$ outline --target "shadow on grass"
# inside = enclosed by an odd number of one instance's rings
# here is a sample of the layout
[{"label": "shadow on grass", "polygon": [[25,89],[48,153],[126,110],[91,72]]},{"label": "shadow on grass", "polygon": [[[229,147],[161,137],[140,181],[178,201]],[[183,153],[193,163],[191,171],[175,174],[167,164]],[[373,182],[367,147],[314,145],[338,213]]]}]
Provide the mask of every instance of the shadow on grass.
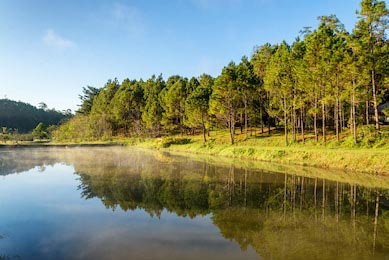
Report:
[{"label": "shadow on grass", "polygon": [[167,137],[162,139],[162,147],[166,148],[172,145],[181,145],[188,144],[192,142],[190,138],[185,138],[171,137]]}]

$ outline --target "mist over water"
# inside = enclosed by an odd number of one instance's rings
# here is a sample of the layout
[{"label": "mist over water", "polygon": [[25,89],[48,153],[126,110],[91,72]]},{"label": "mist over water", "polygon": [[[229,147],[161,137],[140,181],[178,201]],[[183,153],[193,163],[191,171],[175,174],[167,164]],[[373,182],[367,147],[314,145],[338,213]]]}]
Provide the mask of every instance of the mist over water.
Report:
[{"label": "mist over water", "polygon": [[386,181],[363,183],[356,181],[343,181],[320,178],[317,173],[310,176],[298,174],[299,170],[280,173],[260,169],[254,170],[233,162],[219,162],[205,158],[191,158],[167,153],[129,148],[44,148],[40,149],[0,149],[0,259],[387,259],[389,255],[389,187]]}]

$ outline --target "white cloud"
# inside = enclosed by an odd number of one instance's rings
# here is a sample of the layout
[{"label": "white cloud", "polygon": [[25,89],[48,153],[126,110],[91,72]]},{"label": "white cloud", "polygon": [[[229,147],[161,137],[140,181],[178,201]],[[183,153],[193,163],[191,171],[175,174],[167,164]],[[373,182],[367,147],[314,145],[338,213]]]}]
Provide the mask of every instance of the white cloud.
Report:
[{"label": "white cloud", "polygon": [[43,41],[46,45],[60,49],[67,49],[75,47],[75,43],[70,40],[66,39],[59,35],[53,30],[52,29],[48,29],[45,33],[42,39]]}]

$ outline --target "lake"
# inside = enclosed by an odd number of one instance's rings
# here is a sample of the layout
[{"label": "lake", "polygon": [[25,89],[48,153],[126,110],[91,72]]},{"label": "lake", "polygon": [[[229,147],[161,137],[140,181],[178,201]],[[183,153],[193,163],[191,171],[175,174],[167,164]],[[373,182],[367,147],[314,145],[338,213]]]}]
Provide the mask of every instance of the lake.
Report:
[{"label": "lake", "polygon": [[60,148],[0,149],[0,259],[157,259],[389,259],[389,182],[387,178],[370,176],[365,178],[352,174],[327,173],[323,170],[274,167],[268,163],[262,163],[260,167],[227,159],[220,161],[214,158],[180,156],[162,152],[128,148]]}]

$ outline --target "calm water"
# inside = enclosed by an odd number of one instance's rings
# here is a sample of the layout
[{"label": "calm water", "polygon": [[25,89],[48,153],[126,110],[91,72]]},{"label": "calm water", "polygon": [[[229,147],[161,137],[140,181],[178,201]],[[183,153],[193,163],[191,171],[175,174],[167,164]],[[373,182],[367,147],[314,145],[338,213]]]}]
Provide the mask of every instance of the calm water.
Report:
[{"label": "calm water", "polygon": [[249,170],[231,163],[211,164],[204,159],[192,159],[155,152],[148,152],[126,148],[80,148],[58,149],[0,149],[0,259],[172,259],[389,259],[389,191],[387,182],[366,182],[361,185],[332,181],[315,177],[300,177],[292,171],[288,174]]}]

